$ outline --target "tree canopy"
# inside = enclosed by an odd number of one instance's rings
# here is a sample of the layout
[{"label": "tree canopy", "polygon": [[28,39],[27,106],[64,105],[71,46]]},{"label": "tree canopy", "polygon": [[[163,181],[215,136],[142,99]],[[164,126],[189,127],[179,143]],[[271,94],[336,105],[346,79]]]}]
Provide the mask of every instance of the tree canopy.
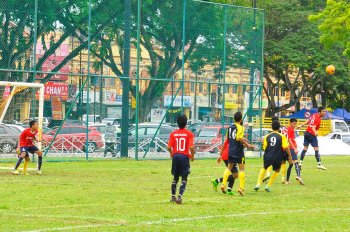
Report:
[{"label": "tree canopy", "polygon": [[327,4],[324,10],[316,14],[310,15],[309,19],[312,21],[315,21],[319,23],[318,27],[322,33],[320,41],[328,48],[341,46],[344,50],[344,55],[350,58],[350,2],[343,0],[339,1],[333,0],[327,0]]}]

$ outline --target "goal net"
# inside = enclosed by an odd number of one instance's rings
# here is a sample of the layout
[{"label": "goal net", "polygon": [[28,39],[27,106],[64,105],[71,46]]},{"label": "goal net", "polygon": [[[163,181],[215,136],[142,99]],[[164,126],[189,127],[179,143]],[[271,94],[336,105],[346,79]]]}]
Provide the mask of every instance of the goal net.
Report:
[{"label": "goal net", "polygon": [[[29,127],[29,121],[34,119],[39,122],[39,129],[38,138],[40,142],[41,138],[43,126],[44,91],[44,84],[35,83],[13,82],[6,82],[0,81],[0,153],[0,157],[6,157],[6,154],[15,153],[15,149],[17,146],[19,136],[22,130]],[[41,150],[41,142],[37,144]]]}]

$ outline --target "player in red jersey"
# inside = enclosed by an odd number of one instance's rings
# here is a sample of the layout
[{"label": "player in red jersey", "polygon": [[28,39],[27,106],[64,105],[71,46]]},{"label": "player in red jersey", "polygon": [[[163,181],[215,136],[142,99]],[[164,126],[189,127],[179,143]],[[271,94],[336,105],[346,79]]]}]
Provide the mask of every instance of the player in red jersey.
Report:
[{"label": "player in red jersey", "polygon": [[306,131],[304,135],[304,148],[301,154],[300,161],[300,169],[302,166],[302,164],[306,153],[310,144],[314,149],[315,153],[315,157],[318,163],[317,168],[319,169],[326,170],[327,168],[322,165],[321,160],[319,153],[318,138],[317,140],[318,133],[318,129],[320,128],[322,116],[323,118],[326,114],[326,109],[322,106],[321,105],[318,109],[318,113],[313,114],[307,121],[300,126],[301,127],[307,124],[308,124],[307,130]]},{"label": "player in red jersey", "polygon": [[286,134],[285,134],[288,140],[290,146],[290,150],[293,163],[289,165],[287,172],[286,183],[286,184],[290,184],[289,178],[290,179],[291,170],[294,164],[297,176],[296,179],[301,185],[304,185],[304,183],[302,179],[301,180],[300,169],[298,159],[298,153],[297,144],[295,140],[295,129],[297,125],[297,119],[295,118],[291,118],[289,127],[286,130]]},{"label": "player in red jersey", "polygon": [[41,173],[42,157],[42,152],[33,144],[36,140],[36,136],[38,132],[38,122],[34,120],[29,122],[30,128],[24,130],[21,134],[19,139],[19,143],[18,147],[19,151],[19,158],[13,172],[12,173],[16,175],[20,174],[19,173],[18,168],[20,165],[23,159],[25,159],[24,169],[23,170],[23,174],[28,175],[27,170],[28,164],[30,159],[29,158],[29,153],[33,153],[32,154],[36,153],[38,156],[38,167],[37,174],[39,175],[43,174]]},{"label": "player in red jersey", "polygon": [[[194,135],[189,130],[185,129],[187,123],[187,119],[186,115],[182,115],[177,118],[177,122],[179,129],[174,131],[170,135],[168,146],[168,150],[172,159],[172,167],[171,172],[174,177],[171,187],[172,197],[170,202],[175,202],[178,204],[182,204],[182,197],[185,191],[187,183],[187,178],[190,173],[190,165],[189,160],[194,160],[195,151],[194,148]],[[177,185],[180,175],[182,179],[182,183],[179,190],[178,198],[176,198],[176,193]]]},{"label": "player in red jersey", "polygon": [[[238,177],[238,169],[237,165],[234,165],[230,172],[234,173],[228,177],[228,183],[227,194],[229,195],[233,195],[232,189],[235,181]],[[227,168],[228,164],[228,159],[229,141],[227,137],[226,139],[220,153],[220,155],[217,159],[217,163],[220,164],[222,160],[223,160]],[[223,177],[215,179],[214,179],[211,181],[213,185],[213,189],[216,191],[217,191],[218,185],[223,181]],[[226,191],[223,191],[223,193],[226,193]]]}]

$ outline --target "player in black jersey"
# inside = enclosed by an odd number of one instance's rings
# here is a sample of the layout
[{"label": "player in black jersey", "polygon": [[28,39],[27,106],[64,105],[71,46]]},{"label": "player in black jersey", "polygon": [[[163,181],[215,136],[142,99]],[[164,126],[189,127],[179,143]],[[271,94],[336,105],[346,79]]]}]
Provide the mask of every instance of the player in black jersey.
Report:
[{"label": "player in black jersey", "polygon": [[284,152],[285,150],[289,158],[287,159],[291,165],[292,160],[288,142],[286,137],[282,134],[278,132],[280,128],[280,124],[279,121],[273,121],[272,126],[273,132],[264,137],[263,150],[265,150],[263,167],[260,171],[257,184],[253,190],[259,190],[260,186],[265,175],[266,171],[269,166],[272,166],[274,172],[271,176],[269,181],[265,188],[266,192],[271,192],[270,188],[273,183],[278,175],[280,170],[283,158]]},{"label": "player in black jersey", "polygon": [[234,166],[238,165],[239,169],[239,175],[238,175],[240,182],[238,191],[242,197],[244,194],[245,176],[244,167],[245,161],[244,150],[244,146],[254,149],[254,146],[248,143],[246,139],[244,139],[244,127],[241,125],[242,121],[242,112],[237,112],[234,116],[235,123],[230,126],[227,131],[227,137],[229,141],[228,161],[228,165],[224,173],[223,178],[223,182],[221,188],[222,192],[226,192],[226,187],[227,181],[229,176],[232,175],[237,178],[237,173],[232,173],[231,170]]}]

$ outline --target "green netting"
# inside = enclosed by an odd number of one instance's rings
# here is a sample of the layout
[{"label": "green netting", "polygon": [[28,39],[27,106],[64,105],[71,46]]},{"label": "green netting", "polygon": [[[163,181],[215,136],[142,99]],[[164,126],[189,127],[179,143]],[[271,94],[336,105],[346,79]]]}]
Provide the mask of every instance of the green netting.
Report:
[{"label": "green netting", "polygon": [[[184,112],[190,120],[189,128],[197,135],[196,146],[198,157],[215,157],[222,144],[224,130],[233,120],[234,112],[244,112],[248,138],[258,144],[260,135],[259,126],[252,127],[253,119],[261,116],[262,73],[263,61],[264,14],[262,10],[198,1],[182,0],[164,1],[156,0],[144,1],[104,0],[74,1],[44,0],[22,1],[18,0],[0,2],[0,14],[2,21],[0,28],[0,77],[2,81],[45,83],[44,117],[47,122],[43,136],[43,148],[49,160],[72,160],[121,157],[144,158],[167,158],[166,146],[169,134],[176,126],[176,117]],[[11,103],[6,113],[6,123],[37,117],[38,101],[35,92],[27,90],[14,96],[21,104]],[[7,86],[1,86],[0,97],[4,96]],[[10,155],[2,153],[0,157],[15,157],[13,149]]]}]

